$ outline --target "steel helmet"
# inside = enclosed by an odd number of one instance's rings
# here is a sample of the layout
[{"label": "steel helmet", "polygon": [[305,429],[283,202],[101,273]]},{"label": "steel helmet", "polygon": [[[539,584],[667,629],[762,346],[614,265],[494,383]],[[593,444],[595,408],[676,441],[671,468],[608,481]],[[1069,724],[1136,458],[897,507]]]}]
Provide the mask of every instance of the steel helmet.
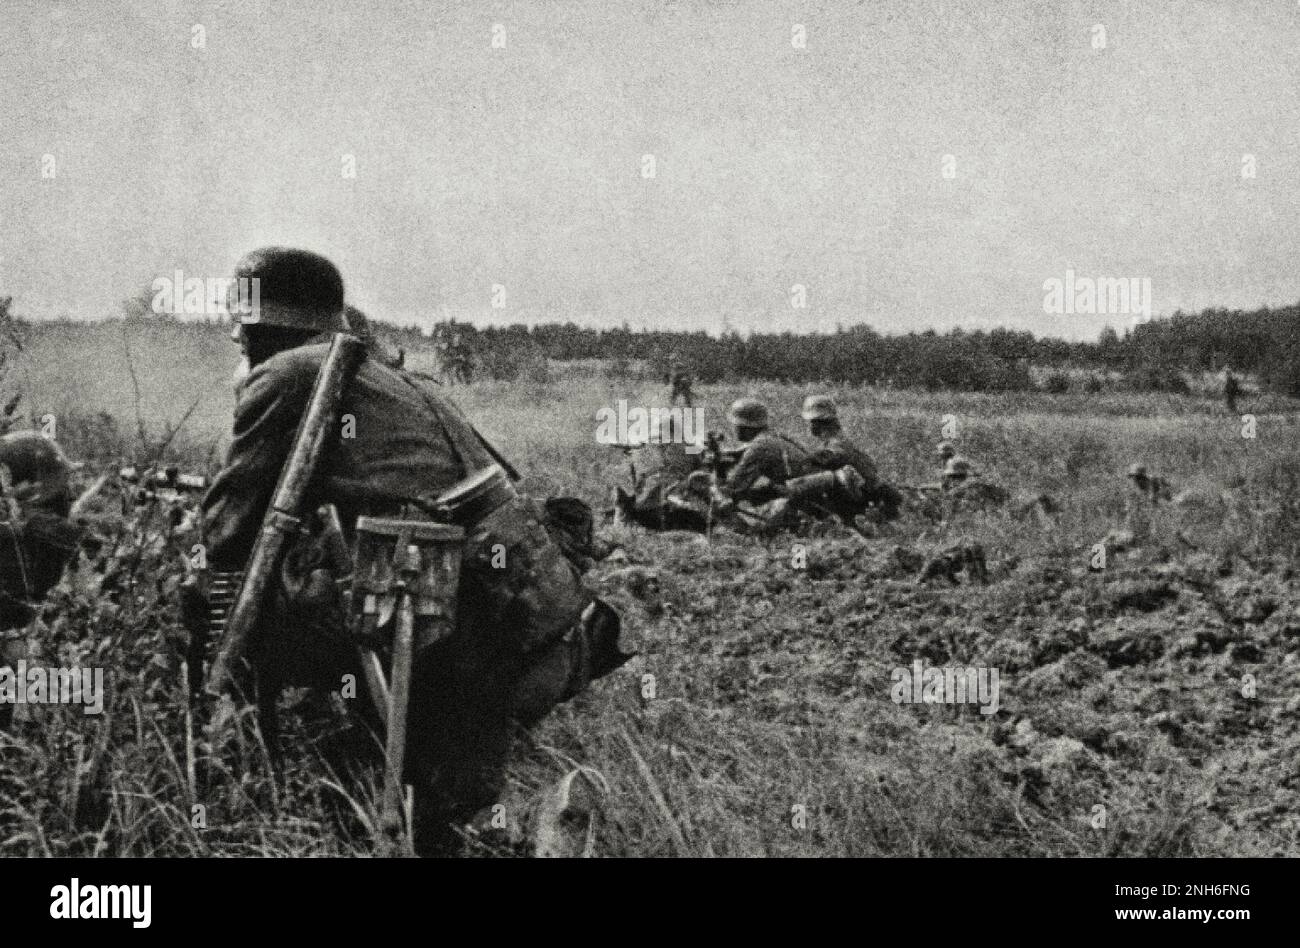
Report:
[{"label": "steel helmet", "polygon": [[344,313],[344,284],[338,269],[327,258],[305,250],[281,247],[264,247],[246,254],[235,267],[234,279],[227,290],[227,309],[239,326],[260,325],[320,332],[347,332],[348,326]]},{"label": "steel helmet", "polygon": [[733,426],[764,429],[768,427],[769,421],[768,408],[756,398],[743,397],[733,402],[728,413],[728,420]]},{"label": "steel helmet", "polygon": [[804,401],[802,411],[802,418],[807,421],[822,420],[837,420],[838,416],[836,404],[830,395],[810,395]]},{"label": "steel helmet", "polygon": [[15,496],[20,502],[46,507],[61,508],[70,501],[70,484],[71,466],[63,452],[55,442],[36,431],[24,430],[9,433],[0,438],[0,463],[8,469]]}]

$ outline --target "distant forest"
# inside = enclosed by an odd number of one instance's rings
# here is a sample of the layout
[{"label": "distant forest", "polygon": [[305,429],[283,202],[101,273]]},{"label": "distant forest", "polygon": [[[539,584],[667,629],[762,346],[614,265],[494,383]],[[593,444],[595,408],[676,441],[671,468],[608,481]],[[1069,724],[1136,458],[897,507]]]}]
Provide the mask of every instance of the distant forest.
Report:
[{"label": "distant forest", "polygon": [[[1057,378],[1065,378],[1065,369],[1095,373],[1098,387],[1102,378],[1118,375],[1131,390],[1186,390],[1185,373],[1217,372],[1229,366],[1235,373],[1252,375],[1268,390],[1300,398],[1300,309],[1300,305],[1252,311],[1214,309],[1141,323],[1121,335],[1107,328],[1095,342],[1068,342],[1010,330],[925,332],[886,336],[862,324],[827,334],[725,334],[580,328],[570,323],[478,328],[458,321],[437,325],[435,339],[456,339],[473,353],[477,368],[495,377],[511,377],[544,360],[602,360],[616,367],[639,363],[661,372],[675,353],[698,379],[707,382],[748,378],[794,382],[823,381],[974,391],[1026,390],[1033,387],[1029,366],[1058,369]],[[418,345],[426,330],[388,328],[396,345]]]},{"label": "distant forest", "polygon": [[[1004,329],[883,335],[862,324],[823,334],[732,334],[581,328],[569,322],[482,328],[454,320],[433,325],[400,327],[374,320],[375,332],[394,348],[439,351],[444,371],[452,361],[467,362],[476,378],[546,377],[548,361],[600,360],[612,376],[661,375],[675,354],[698,381],[711,382],[756,379],[801,383],[819,381],[967,391],[1065,390],[1079,386],[1098,391],[1117,387],[1135,391],[1188,391],[1188,377],[1229,367],[1238,374],[1253,376],[1264,390],[1300,398],[1300,304],[1249,311],[1214,309],[1141,323],[1121,335],[1107,328],[1095,342],[1070,342]],[[0,337],[75,333],[78,324],[68,320],[27,322],[11,311],[11,299],[0,296]],[[219,323],[227,333],[229,324],[216,319],[198,323],[136,311],[127,319],[168,322],[167,331],[210,345]],[[1030,366],[1037,368],[1038,384],[1031,375]]]}]

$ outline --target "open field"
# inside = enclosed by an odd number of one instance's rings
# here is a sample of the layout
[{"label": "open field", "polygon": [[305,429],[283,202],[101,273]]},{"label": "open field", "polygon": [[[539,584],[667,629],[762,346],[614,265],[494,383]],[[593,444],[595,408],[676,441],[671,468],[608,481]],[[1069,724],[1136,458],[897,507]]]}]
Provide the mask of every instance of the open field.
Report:
[{"label": "open field", "polygon": [[[1204,397],[1117,395],[972,395],[837,389],[847,429],[892,480],[911,484],[934,479],[933,449],[946,415],[956,416],[960,447],[990,479],[1021,491],[1051,493],[1063,506],[1055,524],[1018,521],[1003,512],[963,515],[940,526],[909,518],[873,541],[844,530],[774,541],[603,528],[622,551],[593,570],[590,582],[620,609],[639,656],[520,740],[507,808],[578,761],[602,772],[612,791],[596,844],[598,855],[1300,855],[1300,580],[1295,569],[1300,540],[1300,431],[1295,413],[1261,412],[1255,439],[1242,438],[1241,422]],[[96,719],[69,708],[42,709],[0,737],[0,854],[324,854],[368,852],[373,800],[340,808],[318,755],[295,740],[309,725],[291,726],[285,778],[273,782],[248,716],[204,730],[186,710],[171,597],[185,538],[156,535],[137,520],[111,525],[122,540],[108,579],[57,589],[28,646],[33,652],[116,668],[108,713]],[[140,411],[118,330],[92,326],[44,334],[7,378],[7,389],[26,391],[32,413],[54,412],[71,455],[98,463],[135,448],[140,418],[152,439],[203,396],[168,450],[187,467],[213,464],[229,422],[235,349],[218,334],[168,330],[129,337]],[[626,472],[623,454],[595,442],[595,410],[622,398],[645,404],[661,390],[590,376],[571,380],[560,365],[554,382],[480,383],[450,393],[525,475],[530,492],[579,496],[601,509]],[[915,662],[998,668],[1002,706],[991,716],[969,707],[893,703],[890,673]],[[1125,521],[1125,467],[1137,459],[1202,497],[1199,505],[1157,510],[1149,540],[1090,571],[1094,543]],[[991,584],[919,587],[906,560],[961,542],[981,542],[990,557]],[[799,436],[798,406],[808,386],[700,386],[711,428],[737,394],[757,394],[771,405],[776,426]],[[489,832],[475,846],[485,854],[511,851]],[[205,828],[193,826],[193,806],[203,805]]]}]

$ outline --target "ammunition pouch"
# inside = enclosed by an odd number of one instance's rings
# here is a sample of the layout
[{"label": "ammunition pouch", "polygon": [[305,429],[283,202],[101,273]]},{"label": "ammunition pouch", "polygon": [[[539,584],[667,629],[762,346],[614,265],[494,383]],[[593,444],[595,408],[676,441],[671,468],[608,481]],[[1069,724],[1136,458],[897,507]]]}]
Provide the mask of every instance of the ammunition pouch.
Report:
[{"label": "ammunition pouch", "polygon": [[589,547],[591,526],[587,506],[571,499],[548,500],[544,510],[517,494],[501,468],[493,466],[448,489],[429,504],[440,516],[466,529],[459,599],[461,627],[467,635],[485,637],[482,646],[520,671],[507,701],[512,715],[526,726],[540,719],[555,705],[580,693],[591,681],[608,674],[632,656],[619,651],[620,620],[616,612],[587,589],[563,545],[585,537]]},{"label": "ammunition pouch", "polygon": [[577,570],[550,535],[534,507],[516,493],[504,471],[494,464],[426,502],[442,520],[464,528],[466,535],[462,564],[461,600],[468,616],[508,637],[503,646],[524,656],[533,655],[553,645],[576,622],[591,599]]}]

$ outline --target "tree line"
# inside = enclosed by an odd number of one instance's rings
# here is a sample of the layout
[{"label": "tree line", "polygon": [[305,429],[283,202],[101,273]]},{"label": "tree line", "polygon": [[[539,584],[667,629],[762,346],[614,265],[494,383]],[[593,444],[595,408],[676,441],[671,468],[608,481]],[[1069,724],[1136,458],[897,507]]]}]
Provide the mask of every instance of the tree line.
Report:
[{"label": "tree line", "polygon": [[[902,335],[883,335],[863,324],[818,334],[766,333],[710,335],[704,332],[584,328],[571,323],[477,327],[456,321],[439,325],[439,337],[453,331],[474,354],[481,370],[496,378],[514,378],[545,361],[601,360],[615,373],[648,367],[650,374],[663,373],[675,355],[703,382],[757,379],[796,383],[817,381],[990,392],[1033,389],[1030,366],[1095,372],[1097,381],[1118,374],[1126,386],[1138,390],[1186,390],[1185,373],[1217,372],[1226,369],[1255,376],[1269,390],[1300,398],[1300,306],[1248,311],[1212,309],[1143,322],[1120,334],[1108,326],[1095,341],[1066,341],[1003,328],[986,331],[913,332]],[[425,331],[414,326],[393,330],[398,345],[418,347]]]}]

